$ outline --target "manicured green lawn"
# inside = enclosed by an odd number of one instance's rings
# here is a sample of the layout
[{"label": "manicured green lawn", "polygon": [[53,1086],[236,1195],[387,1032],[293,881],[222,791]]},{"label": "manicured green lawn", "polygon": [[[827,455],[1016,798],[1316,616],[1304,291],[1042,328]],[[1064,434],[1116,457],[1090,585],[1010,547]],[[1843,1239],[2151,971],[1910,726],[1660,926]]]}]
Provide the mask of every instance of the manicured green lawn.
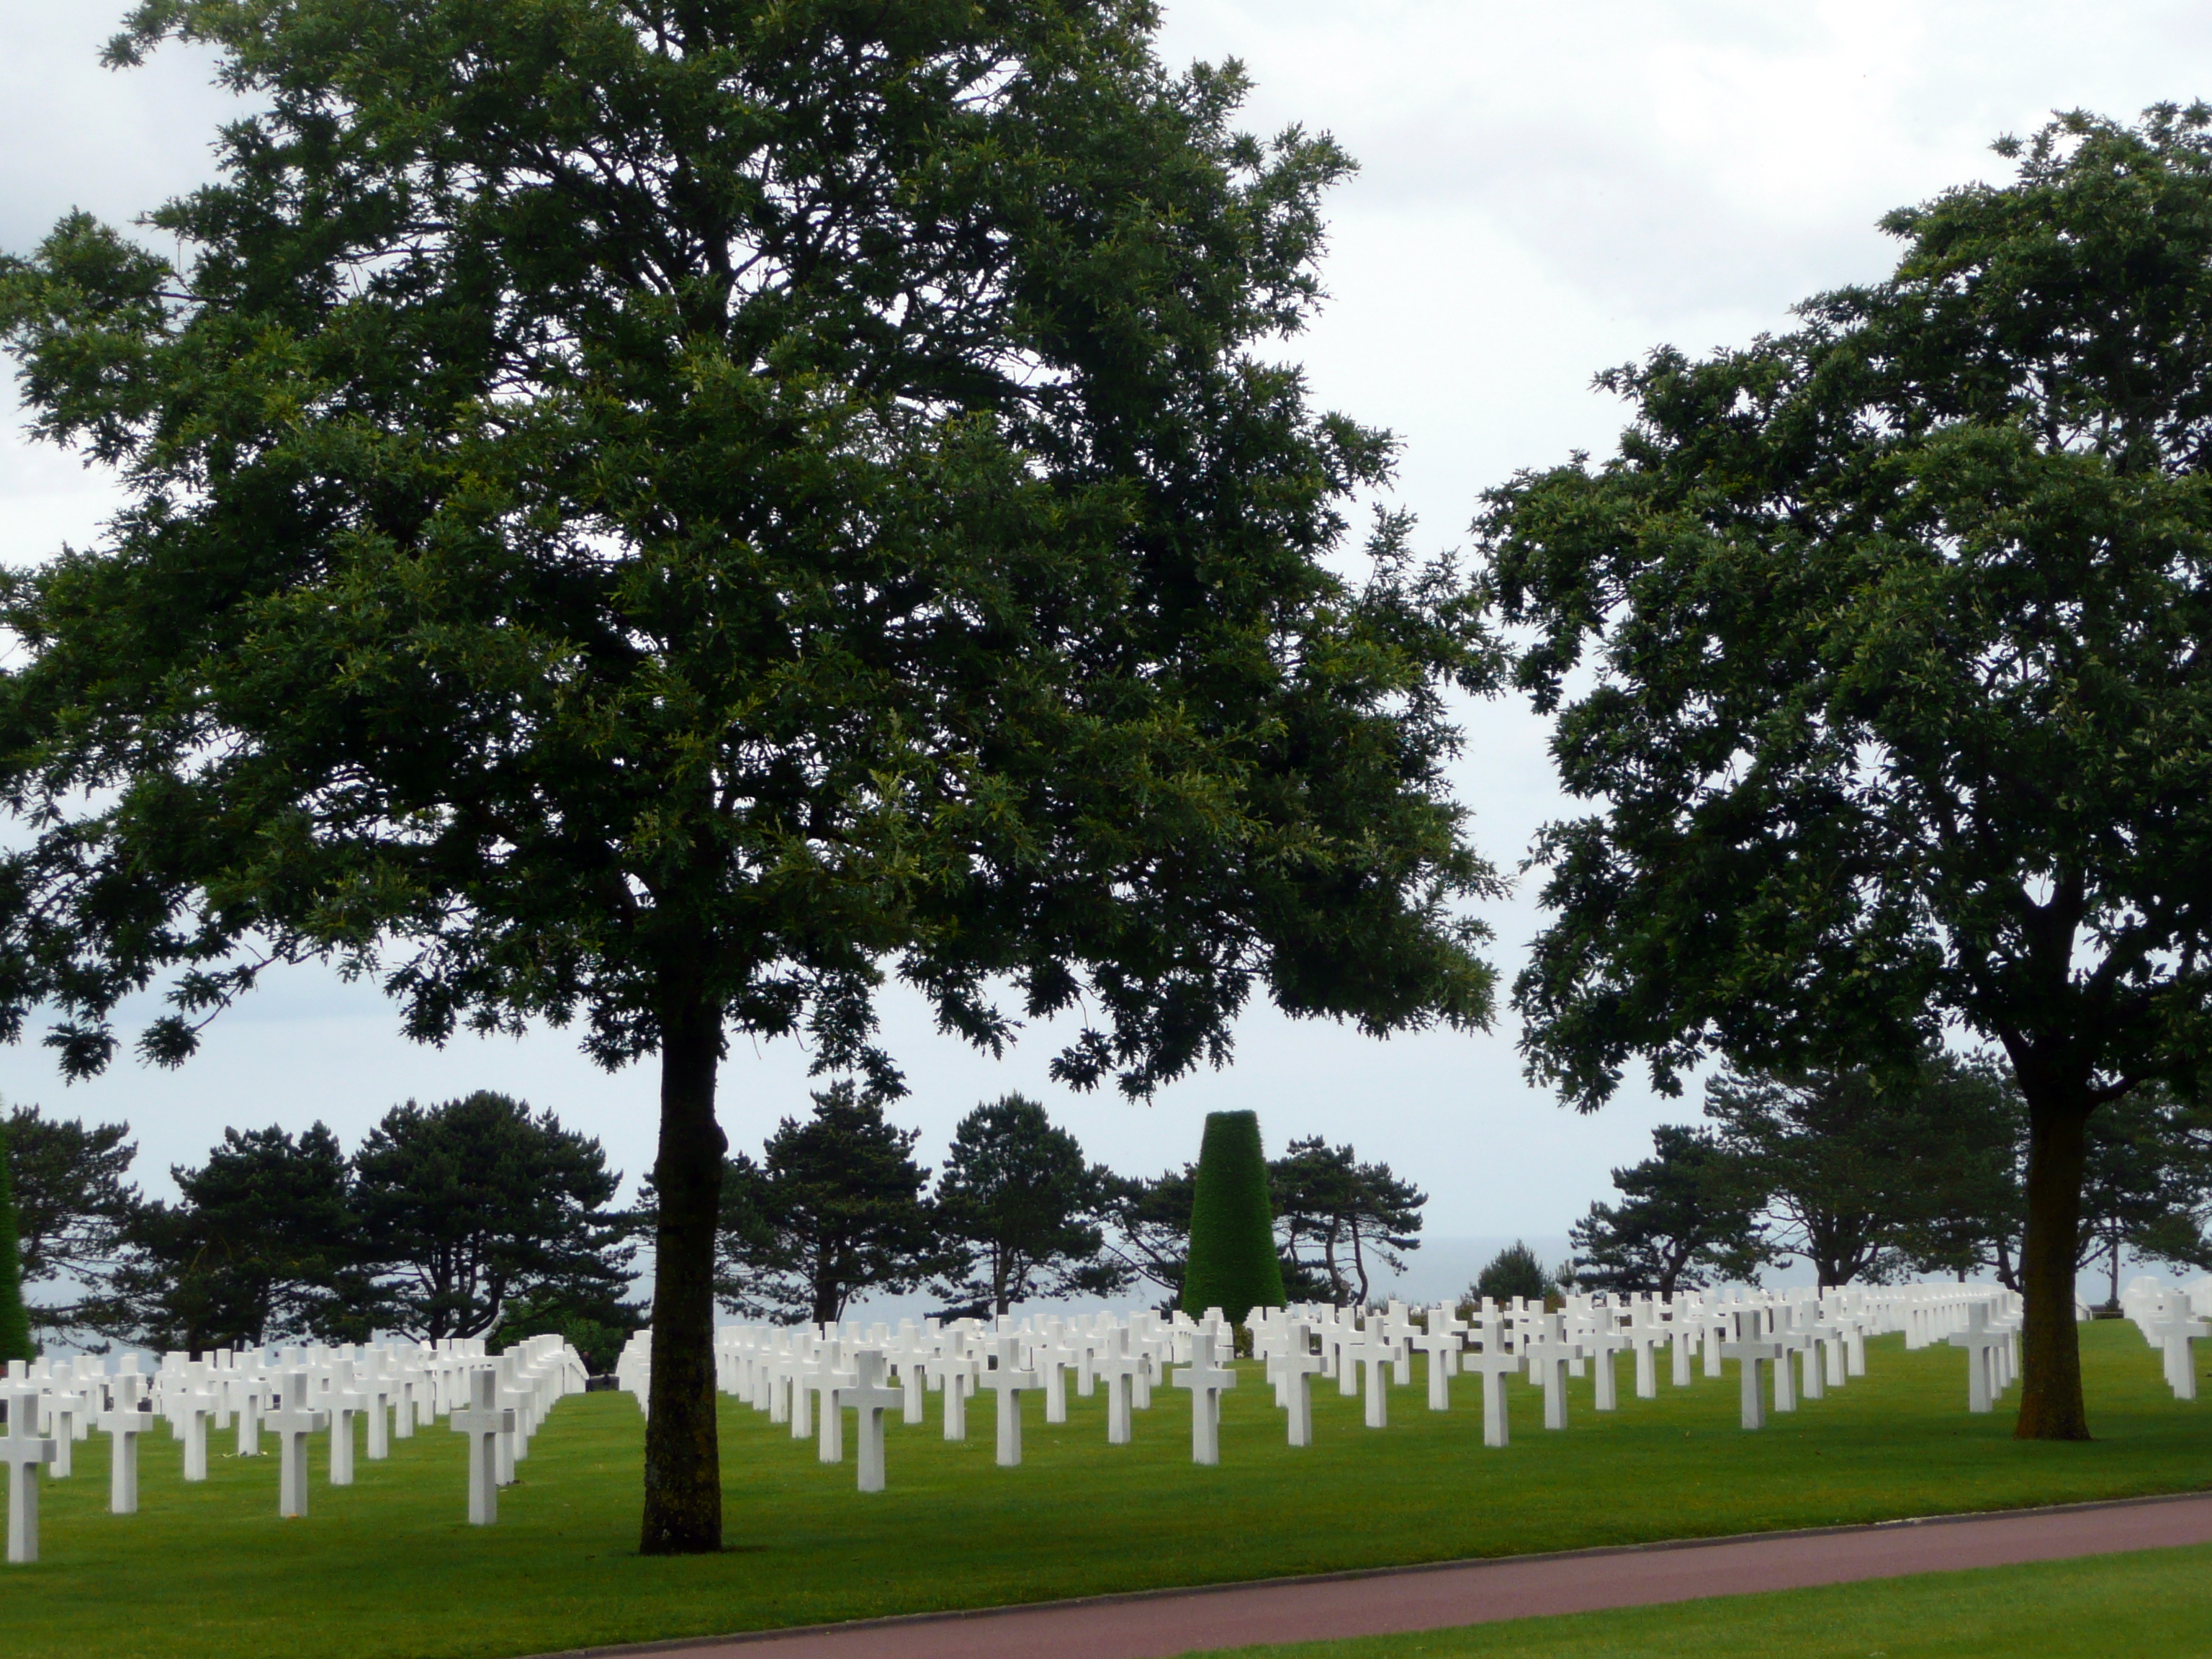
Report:
[{"label": "manicured green lawn", "polygon": [[1620,1411],[1595,1414],[1582,1382],[1567,1433],[1545,1433],[1537,1391],[1516,1384],[1513,1445],[1498,1452],[1480,1446],[1477,1385],[1461,1380],[1451,1413],[1428,1413],[1420,1384],[1395,1392],[1389,1431],[1364,1429],[1356,1402],[1316,1389],[1316,1446],[1294,1452],[1255,1368],[1226,1401],[1218,1468],[1189,1464],[1188,1396],[1162,1390],[1129,1448],[1104,1445],[1103,1398],[1071,1401],[1071,1423],[1049,1428],[1030,1401],[1024,1467],[994,1468],[989,1399],[976,1402],[967,1443],[946,1445],[936,1424],[891,1430],[887,1493],[858,1495],[851,1461],[832,1468],[749,1408],[725,1402],[723,1449],[729,1550],[718,1559],[646,1559],[635,1555],[641,1419],[627,1395],[595,1395],[563,1402],[538,1437],[494,1529],[465,1527],[464,1443],[442,1426],[422,1433],[345,1490],[314,1484],[310,1517],[276,1517],[276,1459],[215,1458],[208,1483],[183,1486],[179,1447],[158,1433],[143,1443],[140,1515],[106,1515],[105,1437],[79,1446],[76,1477],[46,1486],[44,1560],[0,1572],[0,1649],[9,1659],[311,1651],[319,1658],[514,1655],[591,1644],[1178,1584],[2212,1487],[2212,1402],[2178,1405],[2161,1383],[2157,1357],[2127,1325],[2084,1330],[2094,1443],[2024,1445],[2011,1441],[2009,1409],[1978,1419],[1965,1413],[1965,1356],[1947,1347],[1906,1355],[1898,1337],[1871,1344],[1869,1376],[1749,1437],[1737,1429],[1735,1376],[1636,1401],[1623,1359]]},{"label": "manicured green lawn", "polygon": [[1790,1659],[1989,1659],[1989,1656],[2020,1656],[2021,1659],[2114,1659],[2114,1656],[2200,1656],[2212,1653],[2212,1546],[2190,1547],[1697,1601],[1655,1607],[1511,1621],[1389,1638],[1240,1649],[1217,1653],[1211,1659],[1716,1659],[1722,1656],[1786,1654]]}]

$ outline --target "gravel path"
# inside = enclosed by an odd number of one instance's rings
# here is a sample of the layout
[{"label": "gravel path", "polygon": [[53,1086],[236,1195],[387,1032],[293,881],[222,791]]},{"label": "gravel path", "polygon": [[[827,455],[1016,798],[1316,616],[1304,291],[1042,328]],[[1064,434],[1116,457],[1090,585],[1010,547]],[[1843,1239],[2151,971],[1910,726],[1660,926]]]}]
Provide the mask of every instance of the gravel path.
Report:
[{"label": "gravel path", "polygon": [[1163,1659],[1199,1650],[1403,1632],[1491,1621],[2212,1541],[2212,1494],[2170,1498],[1344,1574],[821,1626],[750,1636],[581,1650],[588,1655],[653,1654],[684,1659]]}]

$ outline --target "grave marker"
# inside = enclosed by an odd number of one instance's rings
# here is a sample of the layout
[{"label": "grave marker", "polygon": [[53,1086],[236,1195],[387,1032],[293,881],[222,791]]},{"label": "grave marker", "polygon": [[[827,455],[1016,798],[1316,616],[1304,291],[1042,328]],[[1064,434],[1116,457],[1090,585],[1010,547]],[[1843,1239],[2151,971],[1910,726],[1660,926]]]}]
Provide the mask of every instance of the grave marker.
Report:
[{"label": "grave marker", "polygon": [[37,1434],[38,1393],[25,1388],[9,1395],[7,1432],[0,1437],[0,1462],[6,1465],[9,1480],[7,1559],[9,1564],[27,1565],[37,1562],[39,1553],[39,1473],[57,1454],[54,1441]]},{"label": "grave marker", "polygon": [[287,1518],[303,1517],[308,1513],[308,1437],[329,1425],[329,1413],[311,1408],[307,1403],[312,1397],[309,1373],[295,1370],[282,1383],[280,1408],[264,1415],[264,1425],[279,1436],[280,1443],[280,1516]]},{"label": "grave marker", "polygon": [[903,1392],[883,1385],[884,1355],[878,1350],[864,1348],[855,1352],[850,1379],[838,1389],[830,1412],[842,1420],[842,1410],[849,1407],[857,1412],[858,1489],[865,1493],[884,1490],[884,1414],[896,1404],[902,1404]]},{"label": "grave marker", "polygon": [[[1236,1385],[1236,1374],[1232,1369],[1215,1364],[1215,1336],[1212,1331],[1195,1332],[1191,1338],[1192,1364],[1174,1372],[1172,1385],[1191,1391],[1193,1412],[1193,1462],[1201,1465],[1218,1465],[1220,1394]],[[1388,1357],[1387,1348],[1374,1350],[1382,1359]]]},{"label": "grave marker", "polygon": [[470,1405],[452,1411],[448,1421],[453,1431],[469,1436],[469,1524],[489,1525],[496,1523],[500,1439],[515,1430],[514,1409],[495,1404],[500,1381],[493,1369],[481,1368],[469,1373]]}]

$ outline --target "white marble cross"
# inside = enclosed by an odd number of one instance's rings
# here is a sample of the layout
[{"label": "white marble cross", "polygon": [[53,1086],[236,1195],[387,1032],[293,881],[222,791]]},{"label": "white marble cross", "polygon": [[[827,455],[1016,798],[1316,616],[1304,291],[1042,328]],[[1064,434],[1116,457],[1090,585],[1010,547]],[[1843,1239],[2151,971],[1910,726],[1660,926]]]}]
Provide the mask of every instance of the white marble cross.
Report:
[{"label": "white marble cross", "polygon": [[271,1391],[270,1385],[262,1378],[247,1378],[240,1381],[234,1389],[236,1423],[236,1455],[242,1458],[260,1455],[259,1440],[261,1415]]},{"label": "white marble cross", "polygon": [[369,1403],[367,1393],[355,1386],[354,1366],[350,1361],[340,1360],[334,1364],[327,1399],[331,1419],[328,1463],[330,1485],[336,1486],[353,1485],[356,1443],[353,1419]]},{"label": "white marble cross", "polygon": [[172,1421],[182,1429],[184,1441],[183,1480],[192,1482],[204,1481],[208,1475],[208,1432],[217,1406],[216,1395],[204,1384],[204,1365],[196,1361],[187,1367],[183,1390],[176,1396]]},{"label": "white marble cross", "polygon": [[1503,1321],[1493,1317],[1486,1322],[1480,1350],[1468,1349],[1462,1353],[1459,1362],[1463,1371],[1481,1376],[1483,1388],[1483,1437],[1486,1447],[1505,1447],[1510,1440],[1506,1377],[1523,1370],[1523,1358],[1507,1347]]},{"label": "white marble cross", "polygon": [[1690,1388],[1693,1380],[1692,1364],[1694,1350],[1702,1339],[1702,1333],[1696,1322],[1697,1313],[1678,1296],[1674,1300],[1669,1313],[1670,1345],[1672,1361],[1670,1382],[1676,1388]]},{"label": "white marble cross", "polygon": [[1304,1447],[1312,1444],[1311,1381],[1326,1368],[1326,1356],[1314,1351],[1310,1327],[1304,1321],[1293,1321],[1289,1324],[1287,1346],[1272,1359],[1287,1414],[1288,1445]]},{"label": "white marble cross", "polygon": [[1143,1355],[1131,1352],[1130,1332],[1120,1328],[1093,1334],[1090,1362],[1093,1375],[1107,1387],[1107,1441],[1109,1445],[1128,1444],[1132,1437],[1132,1409],[1134,1385],[1146,1362]]},{"label": "white marble cross", "polygon": [[9,1480],[7,1559],[11,1565],[36,1563],[39,1554],[39,1482],[40,1468],[52,1462],[57,1451],[54,1441],[37,1434],[38,1393],[25,1388],[9,1395],[7,1432],[0,1437],[0,1462],[6,1465]]},{"label": "white marble cross", "polygon": [[826,1342],[819,1354],[822,1367],[808,1378],[807,1386],[818,1396],[817,1461],[826,1464],[842,1463],[843,1449],[843,1414],[839,1404],[839,1392],[858,1383],[855,1372],[842,1368],[842,1344],[837,1341]]},{"label": "white marble cross", "polygon": [[1632,1309],[1632,1322],[1626,1334],[1635,1352],[1634,1391],[1638,1399],[1655,1399],[1657,1395],[1656,1350],[1668,1336],[1655,1297],[1638,1296]]},{"label": "white marble cross", "polygon": [[1385,1369],[1392,1358],[1395,1346],[1379,1327],[1376,1316],[1370,1314],[1367,1326],[1355,1340],[1346,1346],[1343,1355],[1347,1366],[1358,1374],[1364,1391],[1364,1425],[1371,1428],[1388,1427],[1388,1401],[1389,1379]]},{"label": "white marble cross", "polygon": [[263,1424],[278,1436],[280,1443],[280,1516],[303,1517],[308,1513],[308,1437],[329,1425],[329,1413],[309,1407],[312,1397],[309,1374],[303,1370],[292,1371],[281,1384],[281,1409],[264,1413]]},{"label": "white marble cross", "polygon": [[1544,1399],[1544,1425],[1547,1430],[1564,1431],[1567,1425],[1567,1377],[1569,1366],[1577,1352],[1575,1346],[1565,1339],[1559,1314],[1524,1313],[1518,1322],[1523,1334],[1519,1344],[1520,1357],[1527,1367],[1528,1379],[1541,1387]]},{"label": "white marble cross", "polygon": [[1577,1345],[1592,1363],[1594,1409],[1610,1412],[1618,1409],[1617,1372],[1613,1356],[1629,1345],[1617,1323],[1615,1312],[1610,1306],[1598,1313],[1595,1323]]},{"label": "white marble cross", "polygon": [[1966,1350],[1968,1360],[1969,1407],[1970,1413],[1990,1413],[1993,1408],[1994,1349],[2009,1343],[2009,1333],[1990,1329],[1988,1320],[1989,1310],[1987,1304],[1978,1301],[1967,1304],[1966,1329],[1949,1333],[1945,1340]]},{"label": "white marble cross", "polygon": [[1733,1310],[1728,1306],[1709,1305],[1702,1310],[1701,1321],[1704,1335],[1705,1374],[1708,1379],[1717,1379],[1723,1376],[1723,1348],[1736,1330]]},{"label": "white marble cross", "polygon": [[490,1525],[496,1522],[499,1477],[498,1444],[501,1437],[514,1432],[514,1409],[496,1404],[500,1382],[495,1370],[486,1366],[469,1372],[470,1404],[453,1410],[448,1419],[452,1431],[469,1436],[469,1524]]},{"label": "white marble cross", "polygon": [[925,1419],[924,1368],[921,1363],[927,1352],[921,1333],[911,1320],[905,1320],[894,1343],[887,1349],[887,1358],[896,1365],[902,1392],[902,1421],[908,1425],[921,1425]]},{"label": "white marble cross", "polygon": [[1030,1363],[1040,1376],[1045,1405],[1045,1420],[1048,1425],[1065,1424],[1067,1420],[1065,1373],[1076,1368],[1077,1350],[1059,1328],[1060,1321],[1048,1321],[1046,1338],[1032,1346]]},{"label": "white marble cross", "polygon": [[1758,1306],[1736,1310],[1738,1340],[1719,1345],[1721,1357],[1740,1361],[1741,1428],[1748,1431],[1762,1429],[1765,1423],[1765,1397],[1759,1385],[1759,1369],[1763,1365],[1775,1365],[1786,1370],[1786,1347],[1765,1334],[1765,1310]]},{"label": "white marble cross", "polygon": [[819,1351],[818,1337],[810,1335],[805,1340],[812,1345],[811,1351],[794,1355],[793,1365],[789,1423],[793,1439],[811,1438],[815,1433],[813,1420],[813,1391],[815,1381],[827,1367],[827,1362]]},{"label": "white marble cross", "polygon": [[384,1461],[389,1457],[392,1409],[398,1395],[398,1382],[390,1370],[388,1356],[380,1355],[370,1362],[371,1370],[360,1385],[368,1402],[367,1415],[368,1425],[366,1454],[369,1461]]},{"label": "white marble cross", "polygon": [[[1191,1391],[1193,1412],[1193,1461],[1202,1466],[1219,1463],[1218,1438],[1220,1395],[1237,1384],[1233,1368],[1216,1364],[1214,1333],[1202,1330],[1191,1335],[1192,1364],[1173,1372],[1172,1385]],[[1387,1346],[1375,1351],[1387,1358]]]},{"label": "white marble cross", "polygon": [[521,1352],[512,1349],[498,1357],[495,1373],[500,1382],[495,1404],[514,1411],[514,1427],[500,1437],[500,1480],[502,1486],[516,1483],[515,1464],[526,1458],[529,1439],[535,1428],[536,1383],[526,1371]]},{"label": "white marble cross", "polygon": [[117,1377],[114,1407],[100,1415],[98,1425],[111,1440],[110,1510],[112,1514],[128,1515],[137,1513],[138,1437],[149,1431],[155,1419],[151,1413],[140,1408],[142,1378],[128,1375]]},{"label": "white marble cross", "polygon": [[926,1363],[930,1384],[943,1393],[942,1433],[946,1441],[964,1441],[967,1433],[966,1407],[975,1374],[976,1360],[966,1352],[966,1332],[953,1327],[939,1333],[940,1351]]},{"label": "white marble cross", "polygon": [[[1016,1467],[1021,1462],[1022,1445],[1019,1395],[1022,1391],[1036,1389],[1039,1381],[1035,1370],[1018,1368],[1020,1338],[1013,1333],[1000,1333],[992,1339],[996,1364],[979,1379],[982,1386],[994,1390],[998,1395],[996,1462],[1002,1467]],[[955,1379],[948,1378],[948,1387],[954,1386]]]},{"label": "white marble cross", "polygon": [[[2198,1394],[2191,1340],[2205,1337],[2212,1329],[2212,1324],[2196,1317],[2186,1295],[2177,1293],[2165,1297],[2159,1312],[2145,1323],[2145,1334],[2160,1342],[2166,1378],[2177,1400],[2193,1402]],[[1975,1310],[1986,1319],[1986,1307],[1978,1304]],[[1972,1409],[1989,1409],[1984,1405]]]},{"label": "white marble cross", "polygon": [[1443,1304],[1429,1312],[1427,1330],[1411,1338],[1411,1346],[1425,1353],[1426,1364],[1428,1408],[1433,1411],[1447,1411],[1449,1407],[1449,1380],[1455,1368],[1453,1362],[1462,1347],[1461,1334],[1466,1328],[1450,1316],[1450,1310]]},{"label": "white marble cross", "polygon": [[1795,1412],[1797,1403],[1793,1370],[1789,1356],[1802,1350],[1809,1340],[1795,1327],[1795,1307],[1786,1302],[1772,1308],[1773,1328],[1769,1334],[1782,1350],[1773,1365],[1773,1409],[1778,1413]]},{"label": "white marble cross", "polygon": [[55,1442],[56,1453],[47,1470],[48,1479],[64,1479],[73,1476],[73,1445],[88,1402],[75,1392],[63,1391],[46,1394],[44,1401],[48,1428]]},{"label": "white marble cross", "polygon": [[1412,1339],[1420,1334],[1420,1328],[1413,1323],[1410,1310],[1401,1300],[1391,1298],[1382,1324],[1382,1333],[1392,1348],[1393,1379],[1396,1386],[1410,1386],[1412,1380]]},{"label": "white marble cross", "polygon": [[895,1405],[902,1405],[902,1392],[883,1384],[884,1355],[878,1349],[862,1348],[853,1354],[854,1369],[837,1389],[829,1410],[841,1420],[844,1408],[856,1410],[858,1489],[862,1492],[879,1492],[884,1490],[884,1415]]}]

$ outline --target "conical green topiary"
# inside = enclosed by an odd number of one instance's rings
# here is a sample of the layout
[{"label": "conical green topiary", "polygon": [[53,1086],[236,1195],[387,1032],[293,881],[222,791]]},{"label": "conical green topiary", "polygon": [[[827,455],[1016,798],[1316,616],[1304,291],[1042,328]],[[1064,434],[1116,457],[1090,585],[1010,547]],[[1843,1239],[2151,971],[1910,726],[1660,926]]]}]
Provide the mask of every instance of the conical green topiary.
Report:
[{"label": "conical green topiary", "polygon": [[18,1224],[13,1193],[7,1133],[3,1122],[0,1124],[0,1361],[35,1358],[26,1306],[22,1296]]},{"label": "conical green topiary", "polygon": [[1285,1299],[1273,1229],[1267,1166],[1255,1112],[1211,1113],[1206,1119],[1194,1186],[1188,1257],[1182,1285],[1181,1307],[1194,1317],[1216,1306],[1237,1325],[1248,1324],[1253,1306],[1284,1306]]}]

